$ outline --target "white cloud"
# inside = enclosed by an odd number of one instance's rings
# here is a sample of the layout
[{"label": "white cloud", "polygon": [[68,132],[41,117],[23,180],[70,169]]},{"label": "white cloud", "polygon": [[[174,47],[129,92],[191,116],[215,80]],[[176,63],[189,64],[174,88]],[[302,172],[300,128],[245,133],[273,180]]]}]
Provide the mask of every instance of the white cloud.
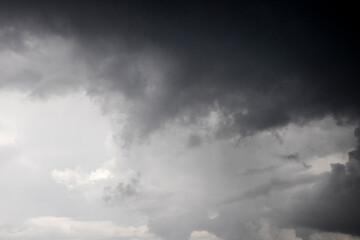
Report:
[{"label": "white cloud", "polygon": [[0,228],[0,239],[16,239],[27,240],[38,239],[68,240],[82,239],[80,240],[105,239],[109,238],[124,239],[156,239],[149,232],[148,227],[144,225],[138,226],[125,226],[116,224],[110,221],[88,221],[76,220],[65,217],[44,216],[40,217],[32,218],[26,220],[20,228]]},{"label": "white cloud", "polygon": [[15,143],[16,142],[17,134],[17,130],[15,124],[6,122],[0,120],[0,146],[3,145],[10,145]]},{"label": "white cloud", "polygon": [[190,236],[189,240],[220,240],[220,238],[219,238],[213,234],[206,231],[193,231]]},{"label": "white cloud", "polygon": [[83,173],[82,171],[78,170],[67,169],[63,170],[52,170],[51,175],[54,180],[59,184],[65,185],[68,189],[73,189],[80,186],[88,184],[92,184],[98,181],[109,179],[113,177],[112,173],[107,169],[101,168],[96,169],[96,170],[89,173]]}]

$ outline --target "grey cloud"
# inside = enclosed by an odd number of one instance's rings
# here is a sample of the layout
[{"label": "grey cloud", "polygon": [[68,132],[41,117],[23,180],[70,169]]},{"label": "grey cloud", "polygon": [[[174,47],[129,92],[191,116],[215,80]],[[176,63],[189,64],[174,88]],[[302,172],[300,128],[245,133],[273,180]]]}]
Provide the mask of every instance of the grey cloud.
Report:
[{"label": "grey cloud", "polygon": [[187,146],[190,147],[197,147],[201,145],[203,140],[202,139],[199,135],[191,135],[188,140]]},{"label": "grey cloud", "polygon": [[223,202],[225,204],[230,204],[234,202],[241,201],[248,199],[253,199],[262,196],[266,196],[270,194],[275,191],[279,191],[291,188],[305,184],[310,184],[314,182],[317,177],[316,175],[305,175],[301,176],[301,175],[296,177],[288,179],[274,178],[270,180],[270,181],[266,183],[253,188],[246,191],[228,199]]},{"label": "grey cloud", "polygon": [[[287,214],[286,220],[295,226],[321,230],[331,232],[338,232],[359,235],[359,224],[360,220],[358,203],[360,199],[360,143],[358,139],[358,144],[355,150],[349,152],[349,161],[345,164],[336,163],[331,165],[331,172],[324,173],[315,183],[313,187],[302,191],[296,194],[293,198],[291,208]],[[359,140],[359,127],[355,131],[356,136]]]},{"label": "grey cloud", "polygon": [[261,168],[250,168],[246,170],[245,170],[243,174],[246,175],[253,175],[260,174],[264,173],[271,172],[279,168],[279,166],[277,165],[272,165],[267,167]]},{"label": "grey cloud", "polygon": [[293,153],[293,154],[286,155],[285,154],[284,159],[286,159],[290,161],[297,161],[299,158],[299,154],[297,153]]},{"label": "grey cloud", "polygon": [[[257,1],[220,4],[215,2],[195,3],[116,1],[60,1],[3,1],[0,11],[2,49],[6,48],[19,52],[27,52],[23,33],[29,31],[39,37],[58,36],[73,42],[70,67],[78,64],[85,65],[85,73],[82,80],[67,74],[69,69],[50,79],[42,73],[29,69],[22,70],[13,78],[2,77],[0,83],[2,88],[10,87],[30,91],[32,95],[41,97],[65,93],[82,89],[105,105],[109,102],[111,106],[102,106],[116,112],[123,110],[118,104],[111,105],[111,97],[123,95],[130,110],[128,133],[142,139],[174,120],[179,120],[183,123],[202,124],[201,119],[216,110],[220,115],[214,135],[219,139],[226,139],[253,134],[286,126],[290,123],[301,125],[330,115],[338,120],[340,124],[354,124],[360,117],[360,97],[357,86],[359,56],[358,39],[354,30],[359,27],[342,8],[329,3],[325,6],[308,1],[274,3],[270,1]],[[312,189],[299,194],[289,220],[294,226],[303,226],[330,231],[338,231],[359,234],[356,216],[358,193],[358,150],[355,150],[346,165],[333,165],[332,172],[321,176]],[[150,222],[150,230],[168,239],[184,239],[196,228],[215,232],[224,239],[237,239],[242,231],[246,240],[251,237],[246,230],[246,223],[261,216],[262,212],[252,205],[251,209],[237,203],[243,199],[260,200],[266,195],[313,182],[318,177],[306,175],[291,179],[273,178],[267,183],[238,194],[228,201],[239,207],[239,212],[228,206],[224,206],[218,211],[225,216],[212,222],[206,218],[205,209],[155,217]],[[121,201],[137,196],[139,189],[139,179],[135,178],[128,183],[121,182],[117,186],[104,189],[104,200],[109,201]],[[276,168],[272,166],[250,169],[243,175],[254,176],[258,173],[271,172]],[[299,162],[307,168],[307,164],[295,155],[288,155],[286,161]],[[188,146],[200,146],[201,141],[195,135],[189,139]],[[344,222],[338,222],[341,215],[345,218]],[[345,205],[349,207],[345,209],[338,207]],[[320,213],[314,217],[314,211]],[[186,222],[179,225],[179,220]]]},{"label": "grey cloud", "polygon": [[295,153],[291,154],[282,156],[283,160],[287,162],[291,162],[296,163],[301,165],[305,168],[311,168],[311,165],[310,165],[300,158],[300,157],[299,153]]},{"label": "grey cloud", "polygon": [[194,229],[200,229],[204,227],[203,225],[208,221],[207,217],[204,211],[200,210],[193,210],[192,212],[188,212],[188,209],[183,212],[164,215],[150,221],[149,225],[152,231],[159,236],[163,237],[165,239],[175,239],[173,240],[188,239],[191,233]]},{"label": "grey cloud", "polygon": [[18,31],[12,26],[8,26],[0,29],[0,39],[1,43],[0,47],[0,51],[8,50],[19,51],[23,51],[27,49],[26,44],[24,40],[25,39],[24,32],[20,31]]},{"label": "grey cloud", "polygon": [[[216,107],[224,113],[223,125],[218,131],[217,136],[226,138],[241,134],[248,135],[260,131],[284,126],[291,122],[302,124],[308,120],[321,118],[327,115],[332,115],[342,120],[351,120],[359,116],[358,95],[353,86],[358,72],[356,63],[358,59],[357,48],[353,48],[355,41],[352,34],[345,29],[329,11],[323,11],[315,3],[311,12],[306,9],[307,3],[291,5],[283,2],[280,6],[260,0],[253,3],[225,4],[221,7],[214,3],[200,4],[142,4],[125,1],[121,3],[109,1],[101,4],[95,0],[85,4],[65,2],[58,4],[37,1],[33,4],[23,3],[20,9],[16,3],[6,3],[2,11],[5,23],[20,22],[12,15],[23,16],[24,21],[30,17],[33,26],[39,25],[38,28],[68,37],[73,37],[86,52],[92,52],[87,61],[103,66],[95,75],[97,79],[89,86],[89,91],[99,88],[105,91],[120,91],[135,103],[134,120],[139,122],[140,131],[147,134],[161,127],[167,122],[187,114],[195,121]],[[158,49],[163,62],[172,65],[169,69],[163,70],[162,77],[153,85],[157,92],[150,95],[146,93],[152,73],[140,71],[137,67],[144,51],[148,47]],[[323,28],[322,19],[328,19],[328,28]],[[94,63],[93,58],[99,58]]]},{"label": "grey cloud", "polygon": [[104,201],[109,202],[120,202],[125,199],[130,198],[138,194],[140,175],[137,176],[130,179],[129,183],[119,182],[115,188],[110,187],[105,187],[104,189],[104,193],[103,197]]}]

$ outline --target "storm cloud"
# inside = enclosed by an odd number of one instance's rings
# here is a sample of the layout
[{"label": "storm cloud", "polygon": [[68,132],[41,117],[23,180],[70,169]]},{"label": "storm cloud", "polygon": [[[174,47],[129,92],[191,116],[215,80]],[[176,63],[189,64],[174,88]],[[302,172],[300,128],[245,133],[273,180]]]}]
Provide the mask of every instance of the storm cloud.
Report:
[{"label": "storm cloud", "polygon": [[[355,23],[344,16],[345,12],[335,6],[307,2],[299,3],[282,2],[278,4],[262,1],[220,4],[213,2],[205,4],[197,3],[163,3],[119,2],[107,1],[103,3],[91,0],[85,4],[69,2],[37,1],[30,3],[17,1],[3,4],[2,11],[3,25],[12,27],[4,43],[22,46],[17,28],[43,33],[47,32],[74,39],[77,43],[75,52],[83,58],[93,73],[93,80],[88,87],[90,92],[120,92],[137,104],[134,115],[142,126],[142,133],[150,132],[162,126],[166,122],[188,114],[191,122],[215,109],[222,113],[221,126],[216,132],[219,137],[232,137],[238,134],[248,135],[258,131],[284,126],[291,122],[303,123],[310,120],[332,115],[340,121],[349,121],[359,116],[359,95],[354,87],[358,74],[358,52],[355,35],[350,30]],[[158,66],[158,73],[146,66],[147,61]],[[61,85],[74,84],[74,80],[60,79]],[[339,15],[331,14],[337,10]]]},{"label": "storm cloud", "polygon": [[[113,238],[166,239],[257,239],[295,239],[307,240],[359,236],[359,183],[360,159],[359,126],[355,131],[355,140],[351,133],[360,120],[359,67],[359,52],[355,9],[344,3],[334,4],[309,1],[294,2],[284,1],[190,2],[168,1],[1,1],[0,3],[0,98],[10,103],[0,103],[0,166],[9,169],[27,168],[58,186],[44,185],[48,190],[65,185],[67,202],[54,210],[47,209],[18,218],[16,224],[24,229],[3,227],[8,218],[0,219],[0,235],[36,239],[47,238],[31,230],[34,224],[45,233],[51,230],[46,222],[51,221],[80,226],[76,233],[57,228],[59,239],[90,239],[88,232],[92,225],[103,224],[114,232],[96,232],[99,239]],[[80,151],[68,145],[61,134],[51,132],[57,127],[82,137]],[[77,95],[98,107],[107,122],[103,123],[78,99]],[[67,112],[70,107],[88,117],[73,124],[68,120],[80,115]],[[97,154],[75,154],[86,149]],[[39,134],[41,124],[49,135]],[[93,149],[104,144],[104,153]],[[95,130],[86,130],[86,121]],[[341,158],[352,148],[348,159]],[[70,204],[71,200],[77,201],[76,209]],[[20,107],[21,100],[27,104],[28,108]],[[10,181],[15,190],[21,186]],[[62,211],[70,216],[59,216]],[[91,215],[85,208],[94,210]],[[120,227],[118,222],[130,227]],[[5,192],[13,188],[3,187]],[[53,148],[56,156],[51,155]]]},{"label": "storm cloud", "polygon": [[330,232],[338,232],[347,233],[359,236],[358,214],[359,208],[357,203],[360,197],[359,186],[359,163],[360,159],[359,150],[360,145],[359,138],[359,128],[356,128],[355,135],[358,139],[357,146],[353,151],[349,152],[349,161],[345,164],[336,163],[331,165],[331,171],[323,174],[320,177],[311,188],[297,193],[293,198],[293,202],[291,207],[292,211],[289,215],[290,221],[297,226],[308,227]]}]

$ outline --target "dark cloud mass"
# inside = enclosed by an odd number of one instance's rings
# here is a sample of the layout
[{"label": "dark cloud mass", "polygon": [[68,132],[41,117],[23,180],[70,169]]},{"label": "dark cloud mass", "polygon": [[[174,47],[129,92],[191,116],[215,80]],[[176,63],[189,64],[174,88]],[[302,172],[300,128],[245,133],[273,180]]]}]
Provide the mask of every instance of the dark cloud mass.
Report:
[{"label": "dark cloud mass", "polygon": [[[198,149],[207,147],[209,135],[216,140],[238,139],[267,131],[274,131],[290,125],[303,126],[311,121],[332,117],[341,125],[353,126],[359,122],[360,115],[359,72],[359,59],[357,10],[350,1],[335,3],[320,1],[236,1],[226,2],[204,1],[54,1],[13,1],[0,2],[0,52],[28,53],[32,46],[31,39],[51,37],[69,42],[71,61],[61,60],[71,72],[63,71],[57,62],[46,62],[53,66],[47,71],[57,71],[62,73],[50,77],[35,69],[21,69],[12,75],[0,73],[0,88],[27,91],[31,97],[45,98],[81,90],[100,103],[104,111],[119,113],[126,108],[129,114],[123,133],[129,142],[146,139],[172,122],[178,122],[185,126],[199,126],[204,133],[190,133],[186,147],[195,154]],[[198,210],[181,212],[175,207],[169,210],[170,214],[159,214],[149,220],[150,231],[166,239],[187,239],[194,230],[206,230],[225,239],[239,239],[240,231],[246,239],[257,239],[247,232],[255,218],[260,218],[265,210],[259,210],[256,205],[264,196],[305,185],[314,184],[311,188],[305,187],[294,195],[288,209],[269,214],[285,226],[291,228],[306,228],[316,231],[340,232],[360,236],[360,142],[350,154],[346,164],[333,164],[330,172],[321,175],[297,174],[289,178],[272,178],[245,192],[243,183],[216,182],[216,175],[206,183],[219,190],[212,193],[226,199],[230,194],[222,192],[221,186],[241,188],[239,192],[235,189],[226,204],[215,210],[227,217],[209,219],[206,207],[214,207],[211,200],[199,198],[203,206],[194,205]],[[277,155],[279,161],[275,164],[270,162],[259,168],[250,165],[238,172],[239,179],[248,177],[258,184],[264,175],[278,171],[284,163],[297,163],[288,165],[301,165],[302,171],[311,169],[312,164],[306,160],[303,153],[290,150],[288,155]],[[136,200],[140,188],[139,178],[134,178],[129,183],[121,182],[116,186],[104,188],[104,201],[121,202],[125,199],[132,199],[142,207],[143,202]],[[204,166],[192,165],[191,171],[207,171],[216,161],[208,161]],[[185,204],[171,195],[168,206]],[[238,202],[254,200],[249,209]],[[62,44],[56,43],[51,48],[63,52]],[[116,99],[120,96],[124,99],[125,107],[117,104]],[[214,123],[209,124],[203,119],[214,117]],[[176,176],[170,174],[169,181],[176,181]],[[0,151],[0,155],[5,157],[11,153]],[[354,134],[360,139],[359,127]],[[178,218],[185,223],[178,225]],[[15,62],[21,62],[20,56]]]},{"label": "dark cloud mass", "polygon": [[291,213],[287,215],[291,219],[286,219],[295,225],[323,230],[323,231],[349,233],[355,235],[360,235],[359,214],[360,210],[358,204],[360,197],[360,143],[359,139],[360,135],[360,129],[358,128],[354,131],[358,141],[356,149],[349,153],[349,161],[345,164],[336,163],[331,165],[331,171],[324,174],[319,178],[311,188],[300,192],[294,196],[291,208]]},{"label": "dark cloud mass", "polygon": [[[305,1],[296,3],[259,1],[230,3],[221,4],[216,2],[198,3],[120,1],[89,1],[85,4],[71,1],[38,1],[32,2],[6,1],[2,4],[1,13],[3,25],[9,24],[15,27],[51,32],[76,39],[81,47],[87,51],[87,61],[95,71],[96,81],[89,87],[92,92],[113,90],[122,92],[138,104],[136,116],[143,126],[143,133],[150,132],[162,126],[164,122],[178,117],[182,114],[189,114],[193,120],[215,108],[223,112],[223,126],[218,131],[218,137],[226,137],[238,134],[251,134],[257,131],[283,126],[291,122],[303,123],[311,119],[321,118],[330,114],[343,121],[352,120],[359,115],[359,96],[356,86],[358,71],[358,55],[357,38],[352,29],[356,29],[356,25],[348,11],[335,5],[315,3]],[[132,66],[140,60],[147,46],[157,49],[163,62],[173,62],[172,67],[164,69],[161,78],[153,81],[148,74]],[[147,90],[150,85],[156,89],[150,96]],[[110,58],[107,64],[101,63]]]}]

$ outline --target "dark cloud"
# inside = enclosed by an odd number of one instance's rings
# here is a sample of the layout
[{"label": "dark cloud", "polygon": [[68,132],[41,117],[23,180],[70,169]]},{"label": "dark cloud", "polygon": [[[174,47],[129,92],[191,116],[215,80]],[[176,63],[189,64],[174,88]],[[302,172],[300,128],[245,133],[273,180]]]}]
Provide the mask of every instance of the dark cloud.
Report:
[{"label": "dark cloud", "polygon": [[299,160],[299,154],[298,153],[294,153],[292,154],[286,155],[285,154],[284,159],[291,161],[295,161]]},{"label": "dark cloud", "polygon": [[[193,122],[215,108],[224,113],[222,121],[222,127],[218,129],[217,137],[231,137],[239,134],[246,135],[259,131],[284,126],[291,122],[302,124],[306,121],[332,115],[341,120],[351,120],[359,116],[359,95],[356,90],[356,79],[359,74],[357,38],[351,30],[355,23],[342,9],[329,4],[321,4],[304,1],[299,3],[256,1],[249,3],[241,2],[220,4],[216,2],[196,3],[155,2],[151,3],[132,1],[89,1],[85,4],[71,1],[36,1],[31,3],[20,1],[8,2],[4,1],[1,12],[4,24],[51,32],[75,39],[87,54],[87,61],[95,72],[95,79],[88,90],[92,92],[115,91],[122,92],[137,105],[134,115],[141,127],[140,132],[149,133],[162,126],[168,121],[187,114]],[[151,80],[151,73],[143,71],[137,67],[143,56],[144,52],[149,46],[159,51],[162,62],[173,62],[171,67],[162,71],[162,77],[155,82]],[[147,91],[150,85],[156,89],[151,95]]]},{"label": "dark cloud", "polygon": [[360,201],[360,143],[359,139],[360,135],[360,129],[356,128],[355,134],[358,139],[358,143],[356,149],[350,152],[348,162],[345,164],[336,163],[331,165],[331,172],[324,173],[320,177],[310,189],[303,190],[294,196],[292,202],[291,209],[287,215],[287,222],[299,227],[305,227],[325,231],[346,233],[356,235],[360,235],[360,218],[359,214],[360,210],[358,202]]},{"label": "dark cloud", "polygon": [[[218,139],[226,139],[284,127],[291,123],[302,125],[312,120],[332,116],[341,124],[358,122],[360,115],[360,96],[358,88],[359,68],[359,39],[355,31],[359,26],[355,20],[356,10],[345,3],[338,4],[284,1],[241,1],[225,3],[210,1],[205,2],[155,1],[18,1],[1,1],[0,10],[0,51],[27,52],[28,48],[25,40],[27,32],[44,38],[49,35],[72,40],[72,65],[79,63],[86,65],[86,79],[82,80],[63,74],[50,79],[31,69],[22,69],[12,77],[0,79],[0,88],[8,87],[30,91],[32,95],[43,97],[49,94],[65,93],[82,89],[106,106],[109,98],[120,95],[125,97],[130,110],[128,135],[148,136],[174,119],[182,123],[203,124],[202,120],[212,112],[217,112],[219,117],[217,124],[212,130]],[[316,182],[312,189],[303,191],[296,196],[292,210],[287,220],[291,225],[360,235],[359,213],[359,147],[350,154],[349,163],[332,165],[332,171],[319,177],[307,175],[288,179],[274,178],[267,183],[236,195],[227,202],[236,203],[244,199],[256,199],[274,192]],[[205,211],[180,213],[151,220],[150,230],[169,239],[186,239],[194,228],[212,229],[225,239],[238,239],[238,225],[245,226],[248,219],[238,219],[240,214],[229,208],[222,211],[230,217],[215,221],[222,221],[219,226],[207,223]],[[139,178],[134,178],[128,183],[120,183],[115,187],[106,188],[103,196],[106,201],[122,201],[138,194]],[[284,157],[285,161],[299,163],[308,168],[308,164],[294,153]],[[276,168],[272,166],[246,171],[248,175],[272,171]],[[189,139],[188,146],[201,146],[201,137],[194,135]],[[113,112],[122,111],[118,104],[109,107]],[[186,223],[179,227],[176,223],[181,220]],[[225,231],[233,228],[231,236]]]}]

